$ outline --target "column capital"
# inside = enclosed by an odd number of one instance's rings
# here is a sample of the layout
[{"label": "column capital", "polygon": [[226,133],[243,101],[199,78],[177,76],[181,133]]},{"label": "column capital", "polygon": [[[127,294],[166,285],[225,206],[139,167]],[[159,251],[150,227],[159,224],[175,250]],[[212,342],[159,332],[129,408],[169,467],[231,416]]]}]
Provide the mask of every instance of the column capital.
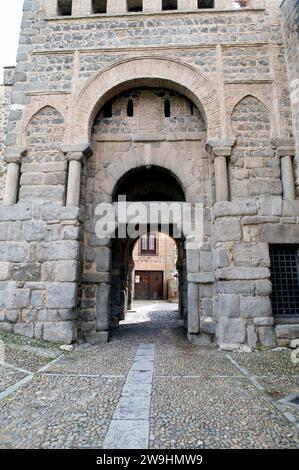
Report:
[{"label": "column capital", "polygon": [[61,148],[62,152],[66,155],[68,160],[77,160],[79,161],[85,158],[89,158],[93,153],[92,149],[91,148],[90,143],[78,143],[80,144],[68,145],[63,145]]},{"label": "column capital", "polygon": [[294,158],[294,157],[296,153],[295,146],[281,146],[276,149],[276,155],[281,158],[288,156]]},{"label": "column capital", "polygon": [[66,154],[66,158],[68,162],[73,161],[84,162],[85,158],[85,157],[83,152],[69,152],[67,153]]},{"label": "column capital", "polygon": [[232,145],[221,145],[217,144],[215,145],[211,145],[211,143],[207,143],[206,146],[206,150],[210,155],[212,159],[212,162],[215,158],[220,157],[230,158],[232,151]]},{"label": "column capital", "polygon": [[5,149],[4,159],[6,163],[16,163],[20,165],[23,157],[25,157],[27,153],[27,149],[22,147],[9,147]]}]

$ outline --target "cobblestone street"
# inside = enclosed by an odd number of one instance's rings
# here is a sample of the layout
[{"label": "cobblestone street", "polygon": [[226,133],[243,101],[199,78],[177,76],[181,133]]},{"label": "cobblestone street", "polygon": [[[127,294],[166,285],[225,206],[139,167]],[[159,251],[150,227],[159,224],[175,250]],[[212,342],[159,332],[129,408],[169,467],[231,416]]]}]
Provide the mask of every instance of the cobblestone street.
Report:
[{"label": "cobblestone street", "polygon": [[63,351],[52,345],[3,335],[2,339],[5,343],[5,363],[0,366],[0,409],[1,421],[0,448],[124,448],[176,449],[233,448],[298,448],[299,407],[284,404],[279,401],[299,389],[299,367],[292,364],[289,350],[248,353],[224,352],[212,347],[197,347],[187,342],[175,305],[160,303],[135,304],[135,311],[128,314],[126,322],[114,331],[109,344],[95,345],[80,344],[72,351]]}]

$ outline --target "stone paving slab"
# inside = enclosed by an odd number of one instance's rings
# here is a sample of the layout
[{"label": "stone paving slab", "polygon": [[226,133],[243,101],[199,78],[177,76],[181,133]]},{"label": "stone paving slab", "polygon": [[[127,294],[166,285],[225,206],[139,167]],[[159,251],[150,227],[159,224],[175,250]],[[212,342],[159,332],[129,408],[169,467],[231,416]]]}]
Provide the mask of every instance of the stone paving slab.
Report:
[{"label": "stone paving slab", "polygon": [[104,443],[104,449],[146,449],[148,444],[149,426],[149,421],[147,420],[141,421],[143,420],[116,420],[112,422]]}]

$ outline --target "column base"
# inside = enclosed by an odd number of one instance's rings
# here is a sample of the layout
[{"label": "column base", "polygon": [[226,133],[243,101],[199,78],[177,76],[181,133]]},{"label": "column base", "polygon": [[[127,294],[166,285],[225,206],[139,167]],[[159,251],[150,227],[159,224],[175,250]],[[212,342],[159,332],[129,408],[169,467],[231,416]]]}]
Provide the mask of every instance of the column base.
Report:
[{"label": "column base", "polygon": [[108,331],[104,331],[102,332],[91,332],[85,335],[86,341],[90,343],[91,344],[99,344],[108,343],[110,338],[110,334]]},{"label": "column base", "polygon": [[212,340],[211,336],[202,334],[201,335],[191,334],[189,332],[188,337],[188,341],[193,344],[197,346],[209,346],[212,344]]}]

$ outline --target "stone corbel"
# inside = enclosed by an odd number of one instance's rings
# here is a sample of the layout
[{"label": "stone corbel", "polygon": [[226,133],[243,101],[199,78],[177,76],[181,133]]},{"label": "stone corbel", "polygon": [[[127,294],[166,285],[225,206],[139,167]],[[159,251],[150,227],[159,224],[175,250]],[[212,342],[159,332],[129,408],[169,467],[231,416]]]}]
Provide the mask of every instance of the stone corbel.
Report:
[{"label": "stone corbel", "polygon": [[19,191],[20,172],[20,168],[22,161],[22,157],[26,156],[27,150],[23,148],[17,147],[19,148],[8,148],[5,154],[4,159],[8,165],[7,168],[6,182],[3,202],[4,206],[11,206],[17,203]]},{"label": "stone corbel", "polygon": [[227,160],[231,157],[232,146],[213,146],[207,145],[206,150],[210,153],[211,157],[214,162],[215,166],[216,194],[216,202],[225,201],[229,201],[229,193],[228,170],[228,165]]},{"label": "stone corbel", "polygon": [[81,172],[82,167],[85,163],[88,158],[92,155],[92,151],[89,144],[78,144],[80,145],[62,147],[62,151],[66,154],[66,158],[69,163],[68,172],[67,195],[66,202],[66,206],[71,207],[79,207],[80,201]]}]

